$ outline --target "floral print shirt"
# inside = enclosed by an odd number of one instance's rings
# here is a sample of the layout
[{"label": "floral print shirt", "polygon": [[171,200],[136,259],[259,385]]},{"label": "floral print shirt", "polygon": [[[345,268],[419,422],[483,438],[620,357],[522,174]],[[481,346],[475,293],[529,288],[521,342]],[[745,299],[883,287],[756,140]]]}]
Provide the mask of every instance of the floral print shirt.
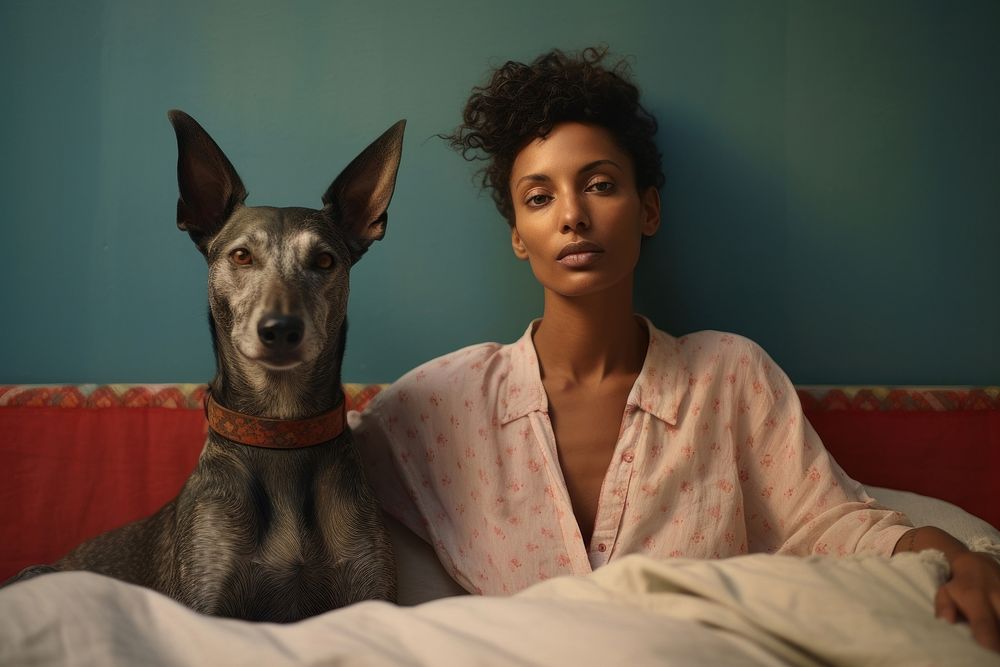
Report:
[{"label": "floral print shirt", "polygon": [[534,322],[514,344],[484,343],[453,352],[416,368],[375,397],[364,413],[348,415],[367,473],[385,510],[431,543],[450,574],[471,593],[509,594],[552,576],[587,573],[613,559],[634,552],[665,558],[721,558],[752,552],[844,555],[863,552],[890,555],[898,539],[912,526],[902,514],[882,508],[835,463],[804,416],[791,381],[756,343],[736,335],[706,330],[676,339],[645,322],[651,335],[643,367],[627,399],[619,438],[602,486],[592,538],[584,545],[562,474],[532,336]]}]

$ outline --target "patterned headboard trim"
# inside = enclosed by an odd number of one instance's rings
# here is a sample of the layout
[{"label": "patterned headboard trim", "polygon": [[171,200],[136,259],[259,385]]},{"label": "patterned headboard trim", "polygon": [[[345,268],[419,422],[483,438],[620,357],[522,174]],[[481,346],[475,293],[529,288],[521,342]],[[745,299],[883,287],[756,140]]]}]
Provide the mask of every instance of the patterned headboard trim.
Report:
[{"label": "patterned headboard trim", "polygon": [[[875,411],[927,411],[1000,410],[1000,387],[857,387],[801,386],[796,388],[804,409],[810,412],[848,410]],[[207,387],[203,384],[80,384],[76,385],[0,385],[0,407],[8,406],[79,408],[99,408],[116,407],[202,409]],[[348,409],[363,409],[373,397],[387,385],[349,383],[344,385]]]}]

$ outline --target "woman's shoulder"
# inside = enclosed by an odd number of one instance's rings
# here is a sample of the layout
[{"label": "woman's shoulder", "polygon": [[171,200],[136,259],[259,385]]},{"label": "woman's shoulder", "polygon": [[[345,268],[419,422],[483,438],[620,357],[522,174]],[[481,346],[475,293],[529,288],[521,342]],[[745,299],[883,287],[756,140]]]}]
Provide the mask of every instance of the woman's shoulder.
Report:
[{"label": "woman's shoulder", "polygon": [[683,335],[675,339],[679,350],[689,361],[699,361],[716,363],[730,361],[746,363],[760,363],[767,358],[767,354],[759,344],[746,336],[729,332],[714,330],[702,330]]},{"label": "woman's shoulder", "polygon": [[478,389],[508,366],[511,346],[493,342],[487,342],[467,346],[423,363],[405,374],[382,391],[372,403],[372,409],[389,401],[405,401],[415,398],[435,401],[441,398],[460,396]]},{"label": "woman's shoulder", "polygon": [[746,336],[722,331],[708,330],[691,333],[677,339],[677,343],[693,381],[700,381],[706,385],[712,385],[711,378],[725,380],[721,385],[736,393],[750,392],[754,395],[766,393],[776,399],[780,399],[791,390],[791,382],[783,370],[760,344]]}]

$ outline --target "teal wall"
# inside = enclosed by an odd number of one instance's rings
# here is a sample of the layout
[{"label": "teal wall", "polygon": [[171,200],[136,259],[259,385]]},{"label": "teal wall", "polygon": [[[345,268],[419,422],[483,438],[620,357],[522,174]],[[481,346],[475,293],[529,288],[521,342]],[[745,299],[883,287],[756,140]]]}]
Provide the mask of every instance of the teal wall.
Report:
[{"label": "teal wall", "polygon": [[417,2],[139,1],[29,2],[5,0],[0,6],[0,183],[5,211],[0,216],[0,382],[204,382],[214,370],[205,318],[205,265],[186,235],[174,228],[176,143],[164,112],[181,107],[201,121],[234,161],[251,193],[250,204],[319,205],[319,196],[348,159],[399,117],[409,121],[389,233],[354,270],[346,380],[389,381],[426,359],[480,340],[511,341],[540,310],[542,299],[526,265],[512,258],[506,225],[473,183],[473,170],[434,135],[455,127],[464,98],[492,64],[531,57],[554,46],[572,50],[603,41],[630,56],[648,106],[659,116],[667,176],[662,232],[646,246],[638,273],[637,308],[674,333],[714,327],[756,338],[798,383],[1000,384],[1000,87],[1000,4],[991,0],[814,2],[538,0]]}]

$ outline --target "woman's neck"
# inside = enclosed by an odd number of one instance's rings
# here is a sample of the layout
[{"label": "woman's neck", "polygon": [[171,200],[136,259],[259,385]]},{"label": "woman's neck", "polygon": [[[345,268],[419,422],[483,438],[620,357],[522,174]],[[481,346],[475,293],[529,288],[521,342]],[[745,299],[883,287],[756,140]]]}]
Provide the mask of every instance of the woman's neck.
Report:
[{"label": "woman's neck", "polygon": [[543,379],[578,385],[599,383],[609,376],[625,374],[637,375],[641,369],[648,345],[648,331],[632,311],[631,283],[621,289],[613,289],[581,297],[568,297],[546,292],[543,318],[533,334],[533,341],[539,360]]}]

